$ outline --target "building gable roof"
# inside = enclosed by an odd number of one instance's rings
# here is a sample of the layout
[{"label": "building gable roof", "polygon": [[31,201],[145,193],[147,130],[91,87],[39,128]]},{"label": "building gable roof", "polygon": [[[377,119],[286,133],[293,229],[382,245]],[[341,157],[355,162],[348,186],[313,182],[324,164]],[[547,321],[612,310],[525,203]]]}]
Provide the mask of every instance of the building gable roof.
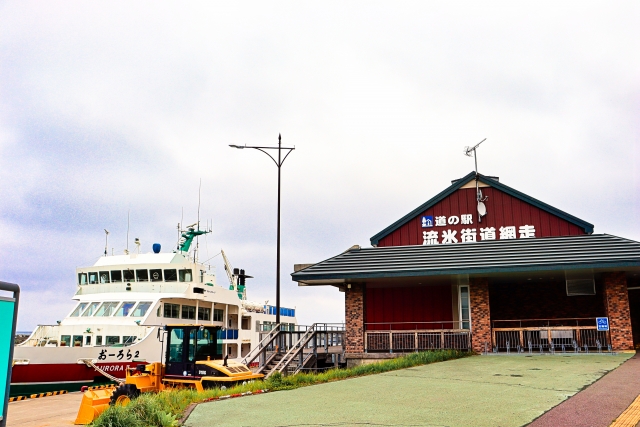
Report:
[{"label": "building gable roof", "polygon": [[[480,182],[497,189],[511,196],[560,218],[581,228],[588,234],[593,233],[594,225],[578,218],[563,211],[505,185],[496,180],[478,173],[478,178]],[[475,172],[471,172],[455,182],[450,186],[429,200],[395,222],[372,237],[370,239],[372,245],[377,246],[379,241],[386,236],[404,225],[426,210],[432,207],[461,188],[471,180],[475,179]]]}]

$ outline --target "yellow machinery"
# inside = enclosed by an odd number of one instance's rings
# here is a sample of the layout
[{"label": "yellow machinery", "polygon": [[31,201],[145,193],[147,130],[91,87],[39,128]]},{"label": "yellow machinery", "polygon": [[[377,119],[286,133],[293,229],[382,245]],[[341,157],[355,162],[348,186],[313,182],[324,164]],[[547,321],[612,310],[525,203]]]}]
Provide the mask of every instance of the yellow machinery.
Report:
[{"label": "yellow machinery", "polygon": [[174,325],[165,327],[167,344],[165,357],[166,365],[159,362],[139,366],[127,370],[124,383],[112,388],[96,390],[88,390],[84,394],[75,424],[80,425],[88,424],[111,405],[125,405],[144,392],[158,392],[168,389],[190,387],[201,391],[207,388],[227,386],[263,378],[263,374],[255,374],[244,365],[237,362],[222,360],[217,340],[217,335],[221,328],[195,325]]}]

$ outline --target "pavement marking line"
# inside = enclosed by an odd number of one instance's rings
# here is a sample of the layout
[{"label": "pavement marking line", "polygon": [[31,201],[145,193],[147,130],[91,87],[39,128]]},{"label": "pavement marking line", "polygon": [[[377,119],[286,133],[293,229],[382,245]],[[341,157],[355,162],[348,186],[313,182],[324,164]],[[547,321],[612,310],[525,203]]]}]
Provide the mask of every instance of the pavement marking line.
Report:
[{"label": "pavement marking line", "polygon": [[631,404],[609,427],[635,427],[640,421],[640,394]]}]

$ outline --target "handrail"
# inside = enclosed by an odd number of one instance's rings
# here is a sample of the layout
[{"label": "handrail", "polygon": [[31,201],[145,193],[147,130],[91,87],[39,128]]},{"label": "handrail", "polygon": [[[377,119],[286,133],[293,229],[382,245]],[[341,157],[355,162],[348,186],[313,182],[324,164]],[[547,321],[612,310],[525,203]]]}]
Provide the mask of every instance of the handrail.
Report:
[{"label": "handrail", "polygon": [[281,372],[286,368],[297,354],[298,352],[303,350],[305,345],[313,336],[316,333],[315,328],[316,324],[314,323],[300,338],[291,348],[272,370],[267,374],[266,378],[276,371]]},{"label": "handrail", "polygon": [[[280,331],[281,324],[276,324],[268,334],[262,339],[260,343],[249,352],[245,357],[242,362],[246,367],[257,358],[266,346],[272,342],[277,336]],[[252,355],[255,351],[256,355]]]}]

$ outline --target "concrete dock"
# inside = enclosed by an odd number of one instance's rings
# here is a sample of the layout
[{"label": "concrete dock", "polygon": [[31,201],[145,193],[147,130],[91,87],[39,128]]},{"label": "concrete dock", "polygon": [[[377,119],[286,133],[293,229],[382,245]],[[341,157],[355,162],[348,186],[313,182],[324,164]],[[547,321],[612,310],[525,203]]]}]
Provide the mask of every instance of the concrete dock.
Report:
[{"label": "concrete dock", "polygon": [[13,402],[9,403],[8,408],[7,427],[67,427],[72,426],[76,418],[83,394],[79,392],[76,392],[67,394]]}]

